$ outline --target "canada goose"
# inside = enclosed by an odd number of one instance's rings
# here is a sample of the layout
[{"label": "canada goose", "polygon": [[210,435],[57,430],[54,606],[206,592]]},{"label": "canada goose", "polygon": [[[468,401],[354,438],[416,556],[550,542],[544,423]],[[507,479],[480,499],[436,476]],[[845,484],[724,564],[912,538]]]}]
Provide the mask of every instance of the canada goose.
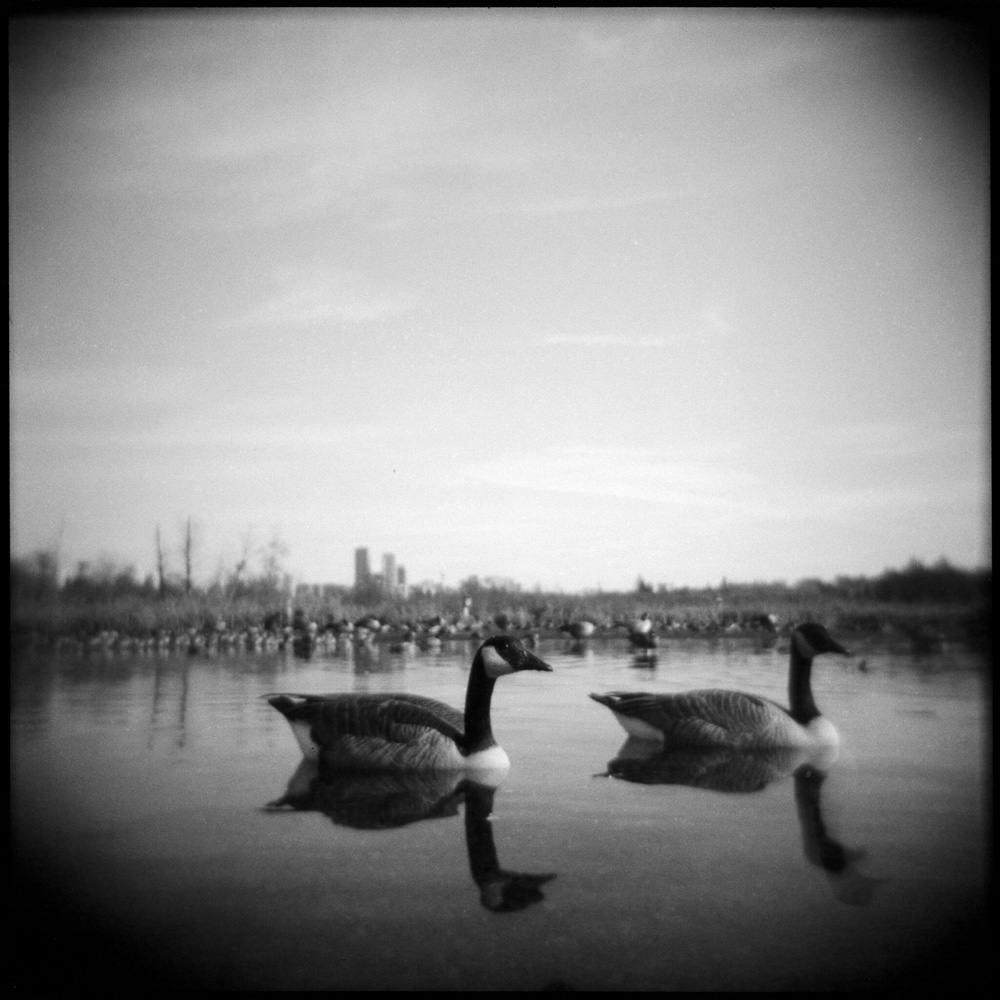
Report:
[{"label": "canada goose", "polygon": [[292,643],[293,653],[297,658],[309,659],[318,646],[318,625],[314,622],[308,622],[294,632]]},{"label": "canada goose", "polygon": [[389,642],[389,652],[398,654],[411,655],[416,652],[417,646],[415,632],[408,627],[403,629],[400,635]]},{"label": "canada goose", "polygon": [[526,648],[518,638],[499,634],[482,643],[475,655],[468,682],[464,714],[436,700],[413,694],[272,695],[268,702],[285,716],[307,760],[314,760],[328,769],[350,771],[396,771],[477,770],[510,766],[507,755],[494,739],[490,719],[490,706],[495,681],[501,676],[523,670],[552,671],[550,666]]},{"label": "canada goose", "polygon": [[640,628],[634,623],[619,621],[613,626],[624,628],[628,631],[628,638],[633,648],[637,650],[652,650],[658,648],[659,644],[658,636],[652,629],[651,622],[648,628]]},{"label": "canada goose", "polygon": [[777,616],[772,613],[757,613],[746,616],[743,622],[743,627],[747,630],[767,633],[776,634],[778,630],[778,621]]},{"label": "canada goose", "polygon": [[558,631],[567,634],[573,639],[577,641],[582,641],[593,636],[596,630],[596,626],[593,622],[586,620],[581,620],[576,622],[568,622],[560,627]]},{"label": "canada goose", "polygon": [[811,664],[815,656],[828,652],[850,655],[821,625],[808,622],[792,632],[789,677],[789,710],[760,696],[730,690],[700,690],[668,695],[616,692],[605,695],[590,694],[594,700],[610,708],[627,733],[640,739],[661,741],[668,746],[729,747],[739,749],[761,749],[783,747],[836,746],[840,738],[831,723],[820,715],[813,698],[810,683]]},{"label": "canada goose", "polygon": [[640,617],[636,619],[631,625],[629,630],[642,634],[650,632],[653,627],[653,623],[649,616],[648,612],[643,612]]}]

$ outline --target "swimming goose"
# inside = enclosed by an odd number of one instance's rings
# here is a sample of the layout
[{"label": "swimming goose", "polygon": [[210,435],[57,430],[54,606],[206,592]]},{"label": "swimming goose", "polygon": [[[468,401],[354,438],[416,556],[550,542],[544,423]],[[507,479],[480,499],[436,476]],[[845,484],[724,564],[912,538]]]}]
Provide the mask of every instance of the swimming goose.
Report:
[{"label": "swimming goose", "polygon": [[493,737],[490,720],[490,706],[495,681],[503,675],[525,670],[552,671],[550,666],[526,648],[518,638],[499,634],[482,643],[475,655],[468,682],[464,714],[434,699],[410,694],[273,695],[268,702],[286,717],[306,759],[316,761],[325,768],[342,771],[400,771],[477,770],[509,767],[509,758]]},{"label": "swimming goose", "polygon": [[648,612],[643,612],[639,618],[635,619],[631,625],[627,625],[631,631],[641,634],[647,633],[651,631],[653,627],[653,623],[649,616]]},{"label": "swimming goose", "polygon": [[561,633],[566,633],[573,639],[577,641],[582,641],[593,636],[596,630],[596,625],[592,622],[586,619],[574,622],[568,622],[562,625],[558,630]]},{"label": "swimming goose", "polygon": [[724,690],[699,690],[670,695],[616,692],[605,695],[590,694],[594,700],[610,708],[619,722],[630,735],[645,740],[657,740],[668,746],[726,747],[746,750],[787,747],[836,746],[840,738],[831,723],[820,715],[812,695],[810,680],[812,661],[818,655],[829,652],[849,655],[821,624],[807,623],[792,632],[789,677],[789,709],[784,708],[771,700],[743,692]]},{"label": "swimming goose", "polygon": [[639,650],[650,650],[658,648],[659,642],[657,634],[652,630],[652,626],[640,629],[633,623],[622,621],[614,622],[614,628],[621,627],[627,629],[629,640],[633,648]]}]

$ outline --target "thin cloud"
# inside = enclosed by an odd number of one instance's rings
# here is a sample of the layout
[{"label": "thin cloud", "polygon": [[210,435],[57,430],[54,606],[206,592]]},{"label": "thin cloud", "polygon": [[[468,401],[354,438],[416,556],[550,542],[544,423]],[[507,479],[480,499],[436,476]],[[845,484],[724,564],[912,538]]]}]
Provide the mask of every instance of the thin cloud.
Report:
[{"label": "thin cloud", "polygon": [[965,478],[957,481],[919,483],[894,486],[873,485],[869,488],[833,491],[820,495],[811,508],[811,513],[827,516],[858,512],[892,509],[900,510],[933,506],[966,506],[973,508],[985,499],[983,485],[975,479]]},{"label": "thin cloud", "polygon": [[675,203],[695,193],[693,188],[681,187],[662,190],[650,190],[607,192],[583,191],[567,194],[555,194],[523,201],[496,202],[489,205],[476,207],[470,211],[474,216],[512,215],[539,216],[574,215],[622,210],[650,205]]},{"label": "thin cloud", "polygon": [[389,455],[395,444],[412,440],[418,432],[410,427],[390,425],[327,425],[317,421],[279,421],[255,418],[251,413],[234,411],[228,416],[216,411],[186,410],[143,422],[137,412],[120,415],[114,422],[63,424],[53,431],[37,426],[12,435],[12,465],[17,469],[56,462],[67,466],[85,459],[92,473],[95,462],[121,468],[124,462],[139,462],[145,474],[154,468],[172,468],[174,462],[193,472],[195,478],[230,474],[237,465],[259,471],[264,460],[272,471],[278,466],[301,471],[303,455],[323,455],[323,463],[308,474],[313,484],[338,472],[329,465],[335,460],[341,463],[341,471],[352,463],[360,465],[366,449]]},{"label": "thin cloud", "polygon": [[575,448],[514,456],[470,465],[464,471],[465,477],[484,483],[518,489],[645,501],[654,503],[729,509],[738,505],[747,494],[745,477],[734,470],[710,463],[670,460],[649,451],[634,449]]},{"label": "thin cloud", "polygon": [[616,60],[622,55],[629,39],[623,34],[607,34],[599,36],[596,31],[584,29],[579,32],[578,37],[582,51],[588,56],[593,58],[600,62]]},{"label": "thin cloud", "polygon": [[974,505],[983,499],[982,486],[971,479],[959,481],[928,481],[888,486],[873,482],[870,487],[835,488],[751,474],[739,461],[674,459],[649,450],[629,449],[577,448],[537,452],[475,463],[464,469],[464,477],[482,483],[511,489],[636,501],[699,510],[708,516],[754,520],[823,520],[865,511],[882,516],[887,512],[947,504]]},{"label": "thin cloud", "polygon": [[304,273],[287,273],[276,278],[277,288],[268,296],[245,312],[233,318],[228,325],[237,328],[294,325],[312,325],[326,323],[348,326],[356,326],[379,321],[406,313],[415,308],[418,300],[405,289],[380,290],[370,287],[359,277],[307,266]]},{"label": "thin cloud", "polygon": [[984,434],[982,427],[959,427],[949,428],[930,426],[925,427],[903,422],[857,422],[826,428],[825,435],[829,440],[851,449],[854,454],[862,454],[872,457],[899,458],[923,456],[934,454],[953,454],[957,451],[976,452],[982,450]]},{"label": "thin cloud", "polygon": [[661,349],[676,345],[680,338],[673,336],[664,337],[608,334],[551,334],[541,338],[541,344],[552,346],[562,346],[632,348],[646,348]]},{"label": "thin cloud", "polygon": [[701,319],[710,331],[723,337],[727,337],[735,331],[735,325],[731,322],[725,309],[715,306],[706,306],[701,313]]},{"label": "thin cloud", "polygon": [[330,424],[319,420],[290,419],[277,413],[277,403],[261,412],[255,404],[253,414],[248,414],[246,404],[230,404],[203,415],[180,415],[165,431],[162,438],[172,444],[204,448],[224,446],[242,450],[249,448],[293,448],[298,454],[305,448],[327,456],[337,449],[350,449],[352,454],[357,454],[368,448],[384,448],[394,442],[412,438],[420,433],[416,427],[389,423]]}]

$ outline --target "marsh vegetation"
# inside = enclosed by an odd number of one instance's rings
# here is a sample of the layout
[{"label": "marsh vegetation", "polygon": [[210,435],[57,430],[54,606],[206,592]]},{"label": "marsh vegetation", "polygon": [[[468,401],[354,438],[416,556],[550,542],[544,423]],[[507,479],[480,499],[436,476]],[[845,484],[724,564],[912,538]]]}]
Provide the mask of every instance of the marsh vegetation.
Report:
[{"label": "marsh vegetation", "polygon": [[30,558],[11,560],[12,629],[14,645],[61,645],[72,648],[183,649],[190,652],[220,648],[274,648],[311,634],[333,642],[360,621],[373,617],[380,625],[368,639],[396,641],[408,633],[415,641],[430,630],[443,639],[483,637],[499,630],[553,635],[569,622],[593,621],[597,634],[616,635],[615,624],[648,616],[658,634],[677,637],[753,633],[773,622],[775,631],[786,631],[797,622],[816,620],[844,635],[882,641],[918,652],[934,650],[944,643],[983,644],[990,634],[991,570],[962,570],[942,561],[930,567],[915,561],[901,570],[888,570],[877,577],[839,577],[832,581],[730,583],[696,588],[653,585],[639,578],[632,591],[572,593],[529,591],[508,580],[468,578],[454,587],[413,587],[404,595],[332,585],[294,585],[275,557],[258,576],[240,572],[200,588],[188,579],[138,581],[133,569],[108,563],[78,566],[76,573],[60,583],[54,559],[41,552]]}]

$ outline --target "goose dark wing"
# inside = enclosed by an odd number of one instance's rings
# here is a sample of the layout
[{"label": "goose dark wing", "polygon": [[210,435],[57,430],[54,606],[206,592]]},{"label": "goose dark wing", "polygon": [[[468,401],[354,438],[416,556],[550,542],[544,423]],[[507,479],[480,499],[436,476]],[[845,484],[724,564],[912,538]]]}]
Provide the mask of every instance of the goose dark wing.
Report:
[{"label": "goose dark wing", "polygon": [[450,740],[459,741],[464,735],[464,719],[462,713],[439,701],[418,695],[395,694],[385,695],[277,696],[270,703],[284,713],[290,722],[306,722],[310,727],[312,737],[319,746],[328,746],[344,737],[374,738],[395,743],[409,743],[431,730]]},{"label": "goose dark wing", "polygon": [[405,696],[396,695],[389,701],[380,701],[377,713],[377,724],[379,728],[379,735],[397,733],[400,739],[413,739],[404,735],[411,730],[432,730],[449,739],[457,742],[464,737],[464,717],[462,713],[441,702],[420,696]]},{"label": "goose dark wing", "polygon": [[591,696],[621,716],[635,719],[663,733],[665,742],[677,745],[720,747],[739,745],[746,738],[756,736],[774,726],[776,715],[785,715],[777,704],[753,695],[728,690],[697,690],[673,695],[657,695],[645,693],[613,692],[605,696]]}]

